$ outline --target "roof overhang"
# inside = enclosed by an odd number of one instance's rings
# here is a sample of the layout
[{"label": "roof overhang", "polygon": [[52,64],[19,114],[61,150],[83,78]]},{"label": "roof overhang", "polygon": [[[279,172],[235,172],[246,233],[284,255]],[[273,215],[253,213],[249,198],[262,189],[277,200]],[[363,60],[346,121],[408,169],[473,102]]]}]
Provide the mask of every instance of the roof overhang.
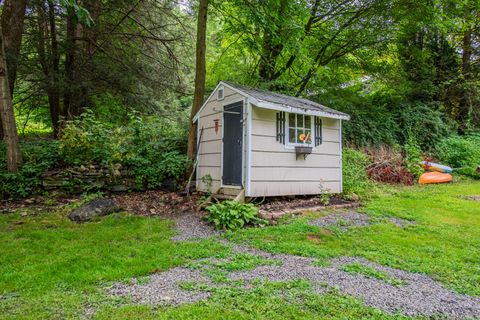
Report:
[{"label": "roof overhang", "polygon": [[252,101],[252,104],[255,104],[257,107],[267,109],[286,112],[289,113],[300,113],[308,115],[312,115],[321,117],[342,120],[350,120],[350,116],[345,114],[337,114],[325,112],[324,111],[307,109],[293,107],[286,105],[273,103],[268,101],[264,101],[258,100],[256,103]]},{"label": "roof overhang", "polygon": [[342,120],[350,120],[350,116],[346,114],[340,114],[330,113],[318,110],[314,110],[301,108],[293,107],[286,105],[275,103],[268,101],[259,100],[248,94],[231,86],[227,83],[220,81],[194,117],[192,121],[193,123],[197,122],[199,117],[202,110],[219,87],[219,86],[223,86],[227,87],[232,90],[249,99],[250,103],[260,108],[286,112],[289,113],[299,113],[327,118]]}]

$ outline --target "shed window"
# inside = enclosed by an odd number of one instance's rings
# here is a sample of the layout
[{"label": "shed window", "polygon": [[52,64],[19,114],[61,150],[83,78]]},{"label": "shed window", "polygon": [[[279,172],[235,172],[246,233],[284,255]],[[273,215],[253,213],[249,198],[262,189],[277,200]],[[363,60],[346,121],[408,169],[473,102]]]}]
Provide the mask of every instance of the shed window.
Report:
[{"label": "shed window", "polygon": [[220,87],[219,88],[217,92],[217,100],[222,100],[224,97],[224,87],[222,86]]},{"label": "shed window", "polygon": [[288,140],[289,144],[293,144],[295,145],[299,144],[304,145],[311,145],[313,140],[312,133],[312,117],[308,115],[298,114],[294,114],[292,113],[288,115]]}]

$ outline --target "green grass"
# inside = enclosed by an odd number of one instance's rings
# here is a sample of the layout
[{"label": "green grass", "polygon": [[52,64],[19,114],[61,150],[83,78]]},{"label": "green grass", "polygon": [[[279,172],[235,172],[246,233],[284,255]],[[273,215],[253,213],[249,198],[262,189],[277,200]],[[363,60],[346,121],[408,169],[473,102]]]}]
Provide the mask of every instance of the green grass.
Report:
[{"label": "green grass", "polygon": [[82,312],[89,299],[98,300],[104,299],[100,288],[114,281],[126,280],[132,277],[145,275],[183,264],[193,259],[215,256],[224,256],[228,250],[225,246],[211,241],[205,241],[198,243],[172,243],[169,239],[172,235],[171,222],[155,218],[147,218],[122,214],[116,214],[92,223],[76,224],[68,221],[65,210],[57,212],[41,214],[29,217],[22,217],[18,214],[0,215],[0,263],[1,267],[0,280],[0,318],[12,314],[12,318],[69,317]]},{"label": "green grass", "polygon": [[[280,319],[291,318],[314,319],[376,319],[403,318],[399,315],[388,316],[377,310],[367,307],[357,300],[332,291],[322,296],[313,294],[308,283],[300,281],[281,283],[260,282],[251,290],[246,290],[225,278],[225,272],[249,269],[272,262],[247,254],[232,254],[229,248],[213,240],[207,240],[196,243],[174,243],[169,240],[172,234],[172,221],[128,215],[124,213],[116,214],[85,224],[73,224],[66,217],[68,210],[63,209],[53,212],[41,212],[21,218],[20,213],[0,214],[0,319],[53,319],[80,318],[93,307],[96,319]],[[480,195],[480,182],[466,181],[448,185],[402,188],[369,201],[363,210],[374,217],[394,216],[414,220],[415,224],[402,229],[384,219],[373,219],[379,222],[368,227],[352,228],[345,232],[330,232],[307,224],[311,216],[296,218],[276,226],[246,229],[229,233],[227,238],[237,242],[243,242],[273,252],[289,253],[318,258],[319,265],[328,264],[328,258],[339,256],[361,256],[384,265],[414,272],[423,272],[459,292],[480,296],[480,207],[478,202],[461,199],[465,195]],[[191,283],[182,284],[188,290],[208,290],[213,293],[211,299],[177,307],[152,307],[129,304],[128,300],[108,297],[104,290],[110,283],[138,277],[146,281],[144,276],[180,265],[195,268],[195,260],[208,257],[220,258],[212,266],[210,277],[221,284],[219,288],[203,288]],[[388,280],[382,275],[362,267],[346,266],[347,271]],[[224,262],[220,259],[233,255],[233,260]]]},{"label": "green grass", "polygon": [[371,267],[358,263],[352,263],[350,264],[344,265],[341,269],[346,272],[354,274],[360,274],[366,277],[371,278],[375,278],[383,281],[387,283],[395,286],[399,286],[405,283],[402,280],[394,278],[390,276],[386,273],[375,269]]},{"label": "green grass", "polygon": [[[389,195],[383,195],[368,202],[362,210],[376,218],[392,216],[413,220],[415,224],[402,229],[389,222],[375,223],[368,227],[352,228],[347,232],[326,232],[307,223],[311,217],[298,218],[279,226],[255,229],[247,229],[231,234],[230,239],[239,242],[247,242],[259,248],[273,252],[294,254],[319,258],[320,261],[337,256],[359,256],[384,265],[409,271],[425,273],[442,282],[447,286],[461,293],[480,296],[480,206],[478,202],[462,199],[462,195],[480,195],[480,182],[464,181],[456,184],[420,186],[401,188]],[[307,235],[317,235],[316,241],[311,241]]]},{"label": "green grass", "polygon": [[98,312],[97,319],[229,319],[354,319],[407,319],[399,315],[389,316],[375,309],[366,307],[359,301],[333,291],[321,296],[312,293],[309,285],[306,281],[298,280],[298,281],[274,283],[268,282],[258,282],[253,290],[249,290],[233,287],[226,287],[214,289],[211,299],[190,305],[185,305],[175,308],[169,308],[161,307],[157,309],[136,305],[129,305],[120,307],[108,306]]}]

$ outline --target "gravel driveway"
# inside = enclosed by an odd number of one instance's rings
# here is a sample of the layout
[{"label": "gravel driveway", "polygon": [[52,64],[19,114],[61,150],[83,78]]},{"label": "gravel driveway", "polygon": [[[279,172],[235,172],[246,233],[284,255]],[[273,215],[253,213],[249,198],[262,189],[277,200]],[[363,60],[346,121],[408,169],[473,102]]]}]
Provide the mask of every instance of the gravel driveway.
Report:
[{"label": "gravel driveway", "polygon": [[[389,313],[400,313],[410,316],[446,316],[453,319],[472,318],[480,318],[480,298],[473,297],[457,293],[445,288],[438,282],[423,274],[412,273],[380,265],[359,257],[343,257],[332,259],[327,267],[315,265],[316,259],[285,254],[273,254],[246,246],[238,245],[219,239],[231,247],[232,254],[227,260],[232,259],[237,254],[248,254],[261,257],[266,261],[275,261],[276,263],[266,263],[249,270],[227,272],[227,279],[232,280],[242,280],[246,290],[254,285],[255,280],[286,281],[301,279],[308,280],[312,285],[312,290],[320,295],[332,288],[336,288],[342,293],[359,299],[369,306],[374,307]],[[216,267],[209,258],[193,262],[199,266],[194,271],[182,266],[152,275],[146,283],[117,284],[110,288],[110,295],[129,297],[136,303],[176,305],[208,298],[212,288],[225,286],[225,283],[216,283],[206,275],[205,271]],[[190,229],[196,218],[182,218],[177,224],[179,234],[174,239],[178,240],[215,236],[219,234],[202,223]],[[352,264],[361,265],[376,270],[401,283],[396,285],[381,279],[345,271],[344,267]],[[185,289],[184,283],[197,283],[197,289]],[[354,217],[353,221],[358,221],[361,226],[366,223],[363,217]]]}]

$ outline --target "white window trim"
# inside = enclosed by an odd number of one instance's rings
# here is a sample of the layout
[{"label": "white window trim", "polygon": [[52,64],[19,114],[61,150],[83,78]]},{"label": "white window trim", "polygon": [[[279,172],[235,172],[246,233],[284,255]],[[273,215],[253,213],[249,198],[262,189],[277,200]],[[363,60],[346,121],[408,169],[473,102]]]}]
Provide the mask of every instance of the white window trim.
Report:
[{"label": "white window trim", "polygon": [[[285,120],[285,148],[289,149],[293,149],[297,146],[299,146],[314,147],[315,140],[314,123],[314,117],[316,116],[299,113],[286,113]],[[304,116],[305,117],[310,117],[310,121],[311,125],[310,129],[311,135],[311,143],[307,144],[308,143],[290,143],[290,138],[289,133],[290,135],[289,116],[291,114],[295,114],[295,115],[299,114]]]},{"label": "white window trim", "polygon": [[[225,95],[225,90],[224,92],[225,87],[223,85],[219,87],[217,91],[217,101],[222,101],[224,99]],[[221,98],[220,96],[220,92],[222,93]]]}]

